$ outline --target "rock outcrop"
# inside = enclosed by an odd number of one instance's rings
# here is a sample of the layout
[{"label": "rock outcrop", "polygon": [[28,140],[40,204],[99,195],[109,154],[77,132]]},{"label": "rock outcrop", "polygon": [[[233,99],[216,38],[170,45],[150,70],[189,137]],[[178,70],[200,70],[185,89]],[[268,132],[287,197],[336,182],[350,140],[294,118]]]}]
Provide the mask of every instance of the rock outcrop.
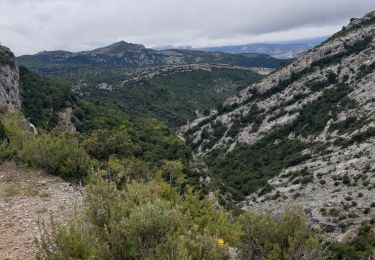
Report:
[{"label": "rock outcrop", "polygon": [[17,65],[16,60],[13,54],[9,49],[5,47],[0,45],[0,106],[5,106],[12,110],[19,109],[21,104],[20,99],[19,76],[18,66]]},{"label": "rock outcrop", "polygon": [[[296,202],[302,204],[310,215],[312,223],[323,225],[331,233],[330,237],[336,239],[341,234],[357,226],[362,222],[375,216],[375,35],[375,12],[371,12],[362,18],[353,20],[339,32],[320,45],[311,50],[290,64],[276,71],[256,84],[250,86],[225,102],[207,116],[196,120],[181,129],[180,135],[195,148],[195,154],[204,159],[217,154],[225,154],[222,158],[241,152],[235,147],[262,147],[262,145],[272,145],[276,148],[278,143],[285,139],[305,147],[300,157],[269,178],[266,185],[267,189],[259,188],[256,192],[249,194],[245,200],[239,204],[243,208],[278,208],[285,203]],[[246,180],[237,176],[233,176],[239,185]],[[258,158],[242,158],[244,161]],[[215,169],[211,174],[215,177]],[[246,181],[250,178],[248,174]]]}]

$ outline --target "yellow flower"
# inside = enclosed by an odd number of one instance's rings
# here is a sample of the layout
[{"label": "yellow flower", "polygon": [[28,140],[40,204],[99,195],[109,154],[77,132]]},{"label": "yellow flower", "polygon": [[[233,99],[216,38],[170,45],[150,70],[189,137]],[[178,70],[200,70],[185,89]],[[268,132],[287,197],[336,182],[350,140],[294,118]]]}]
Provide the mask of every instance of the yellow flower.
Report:
[{"label": "yellow flower", "polygon": [[218,239],[218,245],[223,246],[225,243],[224,239]]}]

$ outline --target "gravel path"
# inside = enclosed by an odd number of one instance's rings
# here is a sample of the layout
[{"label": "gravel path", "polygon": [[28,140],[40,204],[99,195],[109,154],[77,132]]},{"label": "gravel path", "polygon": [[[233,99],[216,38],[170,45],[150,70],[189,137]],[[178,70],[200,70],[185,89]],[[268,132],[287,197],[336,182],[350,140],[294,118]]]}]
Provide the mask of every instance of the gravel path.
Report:
[{"label": "gravel path", "polygon": [[53,176],[48,176],[38,172],[23,170],[18,170],[14,163],[5,163],[0,166],[0,259],[35,259],[36,247],[33,240],[39,235],[38,220],[44,221],[48,227],[51,215],[56,223],[64,223],[72,214],[73,210],[81,204],[82,198],[82,189]]}]

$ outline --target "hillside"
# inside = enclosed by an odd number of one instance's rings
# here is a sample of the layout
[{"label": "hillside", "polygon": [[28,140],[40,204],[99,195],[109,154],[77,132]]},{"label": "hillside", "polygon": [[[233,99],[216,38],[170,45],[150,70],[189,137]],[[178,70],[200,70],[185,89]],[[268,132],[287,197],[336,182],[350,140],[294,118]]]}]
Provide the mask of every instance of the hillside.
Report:
[{"label": "hillside", "polygon": [[278,208],[289,202],[302,204],[309,215],[312,223],[320,223],[327,232],[332,232],[330,237],[340,238],[339,234],[348,232],[365,220],[373,218],[375,214],[374,194],[375,182],[375,99],[375,11],[360,19],[355,19],[341,31],[290,64],[276,71],[258,83],[254,84],[228,99],[208,116],[202,117],[181,128],[181,135],[194,149],[195,155],[207,162],[208,174],[223,190],[231,193],[236,201],[243,201],[239,204],[243,209],[258,208]]},{"label": "hillside", "polygon": [[64,51],[46,51],[38,53],[34,55],[26,55],[16,58],[20,64],[34,71],[45,74],[54,74],[80,71],[82,68],[99,67],[123,67],[132,68],[163,65],[177,65],[203,63],[215,63],[246,67],[259,67],[276,68],[284,61],[262,54],[245,54],[237,55],[218,52],[207,52],[191,50],[170,50],[158,51],[146,48],[142,45],[128,43],[121,41],[108,46],[89,51],[84,51],[75,53]]},{"label": "hillside", "polygon": [[[18,57],[18,61],[22,66],[21,80],[29,80],[25,83],[23,94],[29,95],[30,102],[25,102],[24,107],[36,117],[44,117],[46,112],[50,118],[49,125],[53,126],[57,124],[57,111],[62,109],[64,97],[68,103],[71,98],[66,91],[66,86],[70,86],[74,94],[86,100],[108,106],[120,111],[124,114],[132,116],[145,116],[163,121],[173,127],[181,126],[195,117],[211,109],[231,95],[268,74],[285,62],[263,54],[245,54],[237,55],[188,50],[174,50],[156,51],[137,44],[119,42],[109,46],[89,51],[74,53],[63,51],[43,52],[33,55]],[[37,110],[41,100],[46,98],[53,103],[53,109]],[[55,98],[58,102],[51,101],[50,91],[59,92]],[[31,99],[31,87],[40,88],[33,93],[39,95]],[[48,79],[31,75],[36,72],[48,77]],[[34,118],[35,123],[40,124],[40,119]]]},{"label": "hillside", "polygon": [[[219,103],[244,88],[250,83],[259,80],[262,76],[250,69],[235,67],[204,64],[202,65],[191,65],[157,68],[151,71],[144,69],[132,77],[121,74],[115,77],[108,76],[107,80],[103,79],[95,82],[91,78],[90,83],[85,82],[74,86],[73,91],[85,100],[96,102],[109,106],[115,107],[125,114],[140,116],[147,116],[151,118],[156,118],[165,122],[172,127],[180,126],[191,120],[197,116],[208,112]],[[114,78],[118,78],[117,82]]]}]

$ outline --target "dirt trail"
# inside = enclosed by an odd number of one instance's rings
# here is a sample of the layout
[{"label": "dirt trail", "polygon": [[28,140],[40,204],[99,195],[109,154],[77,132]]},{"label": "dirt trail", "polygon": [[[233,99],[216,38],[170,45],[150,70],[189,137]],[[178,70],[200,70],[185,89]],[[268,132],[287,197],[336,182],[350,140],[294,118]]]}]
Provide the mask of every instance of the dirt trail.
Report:
[{"label": "dirt trail", "polygon": [[34,243],[34,238],[39,235],[38,220],[44,220],[46,224],[50,223],[50,216],[52,215],[56,223],[64,223],[71,215],[73,210],[81,204],[82,198],[82,193],[80,187],[75,187],[59,178],[42,174],[43,173],[24,170],[18,170],[14,163],[5,163],[0,166],[0,260],[11,259],[35,259],[36,247]]}]

